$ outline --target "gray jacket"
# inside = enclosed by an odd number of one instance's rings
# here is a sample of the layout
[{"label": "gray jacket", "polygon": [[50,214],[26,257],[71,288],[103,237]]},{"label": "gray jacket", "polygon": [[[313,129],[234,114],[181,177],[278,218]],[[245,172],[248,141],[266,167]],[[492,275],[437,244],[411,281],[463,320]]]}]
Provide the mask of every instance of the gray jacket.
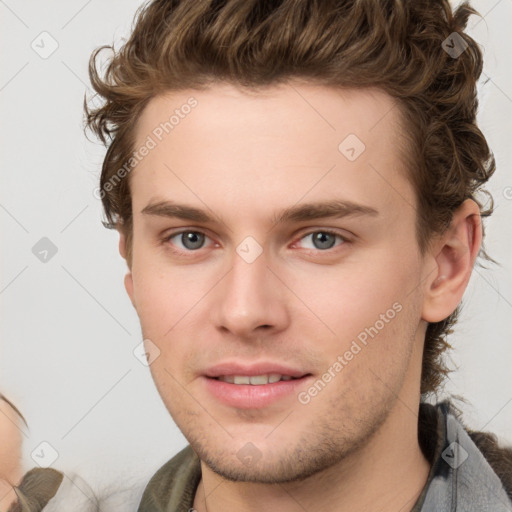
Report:
[{"label": "gray jacket", "polygon": [[[509,497],[512,489],[508,489],[508,494],[499,478],[461,423],[450,410],[450,405],[446,402],[437,405],[438,419],[438,437],[433,463],[428,480],[412,512],[512,512],[512,503]],[[508,471],[512,474],[512,465]]]}]

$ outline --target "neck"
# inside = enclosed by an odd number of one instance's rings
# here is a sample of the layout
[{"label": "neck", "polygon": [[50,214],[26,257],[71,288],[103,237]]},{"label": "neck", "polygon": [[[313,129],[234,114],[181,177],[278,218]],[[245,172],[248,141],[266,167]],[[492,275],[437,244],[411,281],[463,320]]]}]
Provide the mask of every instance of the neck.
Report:
[{"label": "neck", "polygon": [[278,510],[285,512],[325,509],[339,512],[350,511],[406,512],[412,509],[426,482],[431,465],[424,457],[418,442],[418,407],[399,398],[384,423],[365,445],[334,465],[302,481],[283,484],[259,484],[247,482],[233,482],[223,479],[201,461],[202,477],[194,501],[194,508],[199,512],[254,512],[262,510]]}]

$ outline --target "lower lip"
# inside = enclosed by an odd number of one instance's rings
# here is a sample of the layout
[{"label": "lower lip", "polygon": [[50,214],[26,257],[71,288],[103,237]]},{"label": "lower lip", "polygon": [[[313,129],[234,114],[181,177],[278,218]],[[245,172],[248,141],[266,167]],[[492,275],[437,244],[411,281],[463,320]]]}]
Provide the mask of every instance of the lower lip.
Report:
[{"label": "lower lip", "polygon": [[269,405],[279,400],[294,394],[297,395],[299,391],[312,376],[308,375],[298,379],[294,379],[287,381],[280,381],[263,385],[237,384],[228,383],[214,378],[203,377],[208,391],[220,401],[229,406],[244,409],[248,409],[261,408]]}]

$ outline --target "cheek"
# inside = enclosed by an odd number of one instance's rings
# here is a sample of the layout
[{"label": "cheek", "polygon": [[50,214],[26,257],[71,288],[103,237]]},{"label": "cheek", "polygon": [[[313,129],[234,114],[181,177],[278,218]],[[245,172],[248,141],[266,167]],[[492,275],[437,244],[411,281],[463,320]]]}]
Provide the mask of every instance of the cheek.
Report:
[{"label": "cheek", "polygon": [[185,337],[194,335],[198,330],[198,325],[204,325],[198,318],[202,311],[201,305],[205,304],[204,298],[218,279],[218,272],[186,266],[171,267],[156,258],[147,258],[145,263],[143,259],[138,260],[132,271],[136,308],[144,337],[150,339],[164,352],[172,341],[173,353],[180,350],[180,343],[186,344]]},{"label": "cheek", "polygon": [[132,270],[133,285],[136,308],[144,336],[159,344],[161,339],[177,321],[183,304],[182,290],[178,281],[169,279],[161,270],[148,259],[138,258],[134,263]]},{"label": "cheek", "polygon": [[419,269],[412,254],[409,258],[402,257],[398,262],[396,255],[389,257],[389,251],[380,250],[368,255],[358,257],[336,266],[328,267],[294,267],[287,276],[295,293],[310,310],[342,340],[352,339],[362,330],[375,324],[384,315],[386,320],[395,318],[397,309],[403,310],[412,297],[411,293],[417,285]]}]

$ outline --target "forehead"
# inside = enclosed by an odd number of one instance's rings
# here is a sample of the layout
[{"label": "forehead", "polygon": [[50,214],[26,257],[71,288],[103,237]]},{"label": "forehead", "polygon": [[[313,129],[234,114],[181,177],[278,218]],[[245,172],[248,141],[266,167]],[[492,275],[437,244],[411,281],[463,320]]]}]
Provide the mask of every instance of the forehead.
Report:
[{"label": "forehead", "polygon": [[[240,135],[263,136],[250,130],[259,127],[286,129],[287,133],[297,138],[310,137],[312,131],[323,131],[326,145],[336,143],[343,134],[354,133],[374,148],[378,147],[384,133],[394,138],[400,135],[401,128],[399,111],[395,99],[378,88],[354,89],[329,87],[304,83],[293,82],[285,84],[257,89],[240,88],[226,83],[218,83],[205,90],[190,90],[170,91],[152,98],[142,113],[137,123],[136,134],[139,144],[150,133],[157,139],[164,138],[171,133],[176,136],[181,132],[188,132],[187,126],[197,134],[204,132],[236,133]],[[390,127],[394,133],[389,133]]]},{"label": "forehead", "polygon": [[149,143],[152,147],[137,165],[130,177],[134,204],[146,201],[156,194],[185,192],[185,187],[197,197],[222,190],[223,204],[242,205],[245,197],[254,196],[255,192],[264,193],[268,204],[274,202],[295,202],[307,194],[311,200],[336,190],[350,200],[391,203],[399,199],[411,204],[413,195],[404,170],[402,154],[401,118],[395,100],[379,89],[353,90],[294,82],[257,90],[241,89],[228,84],[217,84],[205,90],[173,91],[153,98],[140,116],[136,128],[136,150]]}]

